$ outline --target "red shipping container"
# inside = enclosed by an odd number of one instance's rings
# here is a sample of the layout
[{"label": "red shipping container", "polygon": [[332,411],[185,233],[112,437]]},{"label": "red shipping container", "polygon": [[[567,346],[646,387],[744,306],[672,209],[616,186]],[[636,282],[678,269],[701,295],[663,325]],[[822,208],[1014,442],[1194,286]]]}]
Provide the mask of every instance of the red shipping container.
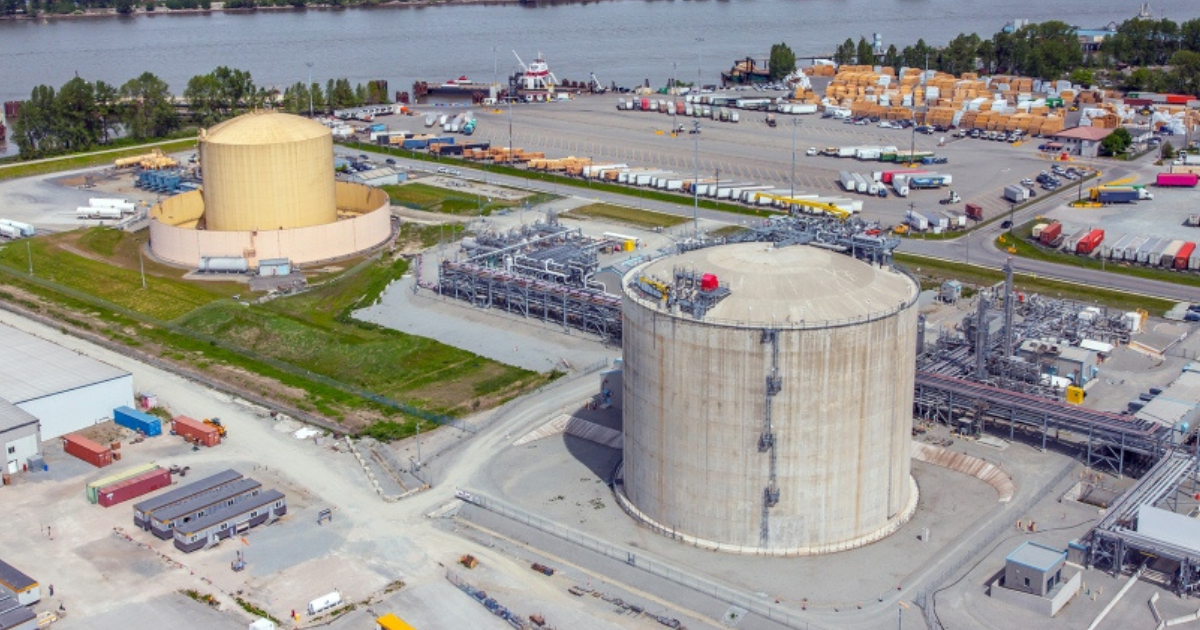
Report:
[{"label": "red shipping container", "polygon": [[1183,270],[1188,270],[1189,259],[1196,249],[1196,243],[1192,242],[1186,242],[1176,254],[1174,265],[1176,269]]},{"label": "red shipping container", "polygon": [[1043,229],[1039,237],[1040,242],[1044,245],[1050,245],[1062,232],[1062,224],[1056,221],[1051,223]]},{"label": "red shipping container", "polygon": [[91,440],[76,434],[68,434],[62,438],[65,452],[98,467],[103,467],[111,464],[113,460],[111,450]]},{"label": "red shipping container", "polygon": [[886,184],[892,183],[895,175],[913,175],[927,173],[927,171],[921,170],[902,169],[902,170],[883,171],[881,175],[881,181]]},{"label": "red shipping container", "polygon": [[1170,94],[1166,96],[1166,104],[1182,105],[1186,105],[1188,101],[1193,99],[1193,97],[1188,95],[1178,95]]},{"label": "red shipping container", "polygon": [[159,468],[109,486],[101,488],[97,491],[98,503],[103,506],[108,507],[138,497],[170,485],[171,481],[170,474],[166,469]]},{"label": "red shipping container", "polygon": [[220,443],[220,437],[218,429],[186,416],[176,416],[172,422],[172,432],[202,445],[211,447]]},{"label": "red shipping container", "polygon": [[965,207],[966,215],[970,218],[976,220],[983,220],[983,212],[980,205],[968,203]]},{"label": "red shipping container", "polygon": [[1149,106],[1153,104],[1153,100],[1146,98],[1124,98],[1123,101],[1125,105],[1137,107],[1144,107]]},{"label": "red shipping container", "polygon": [[706,273],[701,276],[701,291],[711,291],[716,290],[719,286],[718,278],[715,274]]}]

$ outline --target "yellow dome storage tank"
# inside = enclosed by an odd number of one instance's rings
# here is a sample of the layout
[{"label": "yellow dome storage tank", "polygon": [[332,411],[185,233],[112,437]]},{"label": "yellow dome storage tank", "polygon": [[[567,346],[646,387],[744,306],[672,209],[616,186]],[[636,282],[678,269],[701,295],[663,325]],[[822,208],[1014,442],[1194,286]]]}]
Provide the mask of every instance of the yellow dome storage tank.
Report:
[{"label": "yellow dome storage tank", "polygon": [[271,112],[256,112],[231,119],[200,133],[199,154],[204,181],[205,230],[217,231],[278,230],[327,224],[337,221],[333,171],[332,135],[329,129],[320,124],[295,115]]}]

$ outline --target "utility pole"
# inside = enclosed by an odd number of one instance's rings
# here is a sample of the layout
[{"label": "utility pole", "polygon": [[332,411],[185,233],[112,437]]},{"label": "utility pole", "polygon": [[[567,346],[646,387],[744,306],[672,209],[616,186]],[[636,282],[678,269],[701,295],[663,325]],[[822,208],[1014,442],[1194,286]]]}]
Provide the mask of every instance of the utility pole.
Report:
[{"label": "utility pole", "polygon": [[27,254],[29,270],[29,275],[32,276],[34,275],[31,248],[30,242],[26,240],[27,250]]},{"label": "utility pole", "polygon": [[312,75],[313,62],[306,62],[306,66],[308,67],[308,83],[307,90],[309,98],[309,115],[311,119],[314,116]]},{"label": "utility pole", "polygon": [[[700,125],[698,121],[693,121],[693,133],[695,138],[694,143],[694,180],[698,182],[699,174],[698,149],[698,143],[700,132]],[[693,186],[694,208],[694,219],[693,223],[694,229],[694,238],[698,239],[698,186]]]},{"label": "utility pole", "polygon": [[141,277],[141,281],[143,291],[147,288],[144,267],[142,248],[139,245],[138,249],[139,259],[139,266]]}]

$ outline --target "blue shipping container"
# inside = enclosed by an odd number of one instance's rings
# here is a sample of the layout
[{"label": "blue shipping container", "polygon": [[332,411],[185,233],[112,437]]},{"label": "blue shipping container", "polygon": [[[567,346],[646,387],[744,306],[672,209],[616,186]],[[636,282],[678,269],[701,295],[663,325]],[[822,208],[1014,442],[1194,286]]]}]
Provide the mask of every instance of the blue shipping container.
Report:
[{"label": "blue shipping container", "polygon": [[386,131],[387,127],[383,124],[374,124],[369,127],[369,131],[374,132],[379,132]]},{"label": "blue shipping container", "polygon": [[160,436],[162,432],[160,419],[154,416],[136,410],[126,406],[122,406],[113,410],[114,421],[119,425],[135,431],[140,431],[148,437]]}]

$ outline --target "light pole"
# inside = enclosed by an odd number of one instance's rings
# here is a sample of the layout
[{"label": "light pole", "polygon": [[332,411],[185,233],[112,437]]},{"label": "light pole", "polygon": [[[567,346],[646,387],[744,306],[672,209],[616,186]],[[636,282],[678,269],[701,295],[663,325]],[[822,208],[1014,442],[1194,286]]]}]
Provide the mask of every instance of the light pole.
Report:
[{"label": "light pole", "polygon": [[[672,136],[676,135],[678,130],[677,119],[677,106],[672,106]],[[675,86],[677,66],[677,62],[672,61],[672,67],[673,67],[670,84],[668,91],[668,95],[671,95],[672,90]]]},{"label": "light pole", "polygon": [[[700,125],[698,121],[693,121],[693,128],[692,132],[695,138],[694,143],[694,182],[698,182],[699,174],[698,149],[698,143],[700,132]],[[693,224],[694,228],[694,238],[698,239],[698,186],[693,185],[694,209]]]},{"label": "light pole", "polygon": [[701,37],[696,37],[695,40],[697,43],[697,57],[698,61],[697,72],[697,82],[695,87],[698,91],[701,87],[701,80],[702,72],[701,74],[702,62],[702,45],[705,40]]},{"label": "light pole", "polygon": [[314,110],[313,103],[312,80],[312,73],[311,71],[314,64],[313,62],[306,62],[306,66],[308,67],[308,83],[307,90],[309,98],[309,115],[312,119]]},{"label": "light pole", "polygon": [[793,130],[792,135],[792,155],[790,189],[790,197],[795,198],[795,177],[796,155],[796,131],[801,121],[797,118],[792,118],[792,126]]}]

